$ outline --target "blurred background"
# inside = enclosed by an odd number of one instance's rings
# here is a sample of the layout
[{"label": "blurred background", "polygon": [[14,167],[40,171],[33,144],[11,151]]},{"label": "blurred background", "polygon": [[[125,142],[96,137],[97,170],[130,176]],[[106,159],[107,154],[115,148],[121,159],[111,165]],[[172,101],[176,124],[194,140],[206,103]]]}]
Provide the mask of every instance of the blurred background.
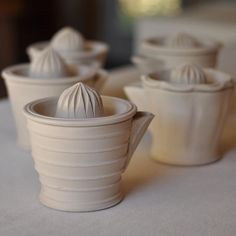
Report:
[{"label": "blurred background", "polygon": [[[107,42],[110,46],[110,50],[106,68],[110,69],[124,65],[130,64],[130,57],[137,47],[139,40],[148,36],[172,30],[181,27],[185,30],[193,31],[192,25],[194,25],[194,30],[197,32],[209,33],[210,35],[230,44],[236,37],[236,1],[232,0],[219,1],[215,0],[126,0],[30,0],[0,0],[0,68],[1,70],[7,66],[28,61],[25,49],[32,42],[49,40],[55,32],[64,26],[72,26],[78,30],[88,39],[94,39]],[[6,96],[6,91],[2,79],[0,81],[0,97]]]}]

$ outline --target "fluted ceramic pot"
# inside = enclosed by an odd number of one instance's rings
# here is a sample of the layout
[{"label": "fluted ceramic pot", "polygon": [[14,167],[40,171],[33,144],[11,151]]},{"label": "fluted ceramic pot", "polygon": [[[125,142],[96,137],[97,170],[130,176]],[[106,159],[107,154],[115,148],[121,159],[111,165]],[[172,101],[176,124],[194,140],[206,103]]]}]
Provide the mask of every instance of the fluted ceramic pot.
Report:
[{"label": "fluted ceramic pot", "polygon": [[120,202],[123,197],[121,190],[121,176],[128,164],[131,157],[153,117],[150,113],[136,112],[136,106],[124,100],[112,97],[102,97],[105,113],[104,117],[85,119],[66,119],[54,117],[57,100],[56,98],[51,98],[34,101],[25,106],[24,112],[26,116],[32,144],[32,153],[36,169],[39,175],[41,184],[40,201],[45,205],[55,209],[67,211],[93,211],[110,207]]},{"label": "fluted ceramic pot", "polygon": [[71,86],[80,81],[85,83],[99,90],[102,86],[106,79],[108,75],[105,71],[101,69],[97,71],[87,66],[79,66],[79,75],[75,75],[70,77],[55,79],[35,78],[31,78],[28,76],[29,68],[29,64],[23,64],[19,65],[13,66],[7,68],[3,70],[2,75],[5,81],[16,125],[17,133],[17,141],[19,146],[25,149],[30,149],[30,142],[28,132],[26,126],[26,120],[22,112],[23,108],[27,103],[36,99],[53,96],[58,96],[67,88]]},{"label": "fluted ceramic pot", "polygon": [[162,67],[161,69],[166,68],[172,68],[182,64],[187,63],[197,64],[203,67],[210,68],[215,68],[217,64],[217,60],[219,52],[222,46],[221,44],[217,42],[207,38],[199,38],[198,41],[201,42],[201,46],[194,48],[181,48],[175,47],[175,48],[164,46],[162,45],[163,37],[157,37],[153,38],[149,38],[145,40],[141,43],[139,51],[140,55],[135,56],[132,60],[134,64],[138,67],[142,74],[151,73],[158,69],[155,69],[155,65],[159,65],[159,68]]},{"label": "fluted ceramic pot", "polygon": [[[86,41],[85,44],[85,50],[81,51],[64,51],[56,50],[67,63],[68,64],[76,65],[85,64],[94,64],[94,63],[98,64],[98,67],[103,67],[106,61],[107,55],[109,50],[109,46],[105,43],[97,41]],[[47,47],[49,46],[49,42],[47,41],[45,42],[40,42],[29,45],[26,50],[28,55],[31,61],[39,53]]]},{"label": "fluted ceramic pot", "polygon": [[[158,80],[155,74],[143,76],[142,85],[130,85],[125,88],[126,93],[131,100],[138,105],[139,108],[143,108],[157,115],[150,126],[150,130],[152,135],[152,142],[151,155],[153,159],[164,163],[178,165],[200,165],[210,163],[216,161],[222,156],[219,147],[219,143],[232,93],[234,85],[231,76],[212,69],[204,69],[209,81],[205,84],[192,84],[180,85],[172,84],[162,80]],[[209,78],[214,78],[214,81]]]}]

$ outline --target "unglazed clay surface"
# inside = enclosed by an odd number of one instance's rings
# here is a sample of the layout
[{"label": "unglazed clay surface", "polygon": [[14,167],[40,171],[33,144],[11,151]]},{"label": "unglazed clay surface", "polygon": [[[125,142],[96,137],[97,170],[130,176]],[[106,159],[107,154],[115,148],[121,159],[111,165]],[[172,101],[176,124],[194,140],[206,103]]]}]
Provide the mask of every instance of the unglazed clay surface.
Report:
[{"label": "unglazed clay surface", "polygon": [[131,60],[132,60],[133,64],[137,67],[140,73],[141,74],[145,74],[152,73],[157,71],[162,70],[165,68],[165,62],[157,58],[152,58],[147,56],[137,55],[135,56],[133,56]]},{"label": "unglazed clay surface", "polygon": [[103,107],[102,100],[100,96],[97,91],[82,83],[78,83],[73,86],[65,90],[60,96],[57,105],[56,117],[63,118],[81,119],[99,117],[103,115]]},{"label": "unglazed clay surface", "polygon": [[176,48],[195,48],[201,46],[196,38],[188,34],[179,32],[178,33],[171,35],[170,35],[164,39],[163,45],[167,47]]},{"label": "unglazed clay surface", "polygon": [[[151,74],[143,77],[142,82],[143,86],[126,86],[125,91],[130,99],[139,106],[157,115],[150,127],[152,135],[152,142],[151,155],[154,159],[168,164],[185,165],[199,165],[213,162],[220,158],[221,154],[219,148],[219,142],[222,130],[225,120],[230,99],[233,90],[234,84],[231,76],[212,69],[201,70],[197,72],[203,73],[201,77],[204,75],[206,79],[199,79],[198,73],[189,73],[190,79],[186,81],[185,74],[181,83],[176,83],[170,82],[175,79],[170,77],[172,70],[167,70],[157,74]],[[186,65],[181,68],[188,66],[188,70],[192,69],[197,70],[193,65]],[[174,73],[179,81],[179,73]],[[142,103],[138,104],[141,99]],[[196,83],[196,78],[199,83]]]},{"label": "unglazed clay surface", "polygon": [[[159,60],[163,64],[165,68],[173,68],[179,65],[186,63],[191,63],[199,65],[208,68],[214,68],[217,63],[217,58],[219,51],[221,47],[221,44],[212,40],[207,38],[195,37],[185,33],[175,33],[177,34],[170,35],[163,37],[155,37],[144,40],[141,44],[139,49],[139,53],[143,56],[142,61],[139,62],[138,66],[142,71],[142,68],[148,68],[147,60],[144,58],[149,58],[149,63],[151,63],[151,60]],[[153,71],[149,71],[150,74]]]},{"label": "unglazed clay surface", "polygon": [[92,65],[96,64],[100,67],[104,66],[109,48],[107,44],[102,42],[97,41],[85,40],[81,34],[76,30],[70,27],[65,27],[60,30],[52,37],[51,41],[34,43],[27,48],[27,52],[31,60],[32,60],[43,50],[47,47],[51,45],[61,56],[68,64],[73,65],[78,65],[82,63]]},{"label": "unglazed clay surface", "polygon": [[36,170],[39,174],[41,185],[40,201],[47,206],[56,209],[68,211],[93,211],[110,207],[120,202],[123,197],[121,190],[121,175],[126,168],[131,157],[153,117],[151,113],[137,112],[135,106],[127,101],[112,97],[102,97],[104,108],[104,117],[80,119],[63,119],[55,117],[57,99],[53,98],[44,99],[29,103],[24,110],[27,120],[31,139],[33,156]]},{"label": "unglazed clay surface", "polygon": [[[52,50],[44,61],[51,65],[45,65],[41,64],[40,68],[35,65],[31,65],[37,62],[34,61],[29,64],[22,64],[9,67],[3,70],[2,75],[5,81],[12,108],[17,130],[17,141],[20,147],[27,149],[30,149],[30,142],[27,128],[26,127],[26,120],[22,112],[24,105],[31,101],[45,97],[58,96],[67,88],[80,81],[99,90],[101,89],[108,77],[107,72],[103,70],[81,65],[72,68],[74,72],[70,71],[71,75],[63,77],[59,76],[66,72],[61,67],[66,63],[60,63],[61,59],[55,59],[55,55]],[[31,67],[31,73],[35,69],[33,74],[38,76],[31,77],[29,72]],[[40,78],[39,74],[43,75]],[[38,61],[38,58],[34,59]],[[56,60],[59,63],[55,63]],[[58,74],[58,77],[54,76]],[[54,77],[49,77],[50,75]]]},{"label": "unglazed clay surface", "polygon": [[52,39],[51,42],[52,47],[56,50],[61,51],[79,51],[84,49],[84,39],[82,35],[77,31],[70,27],[64,27],[55,34]]},{"label": "unglazed clay surface", "polygon": [[205,74],[203,70],[200,66],[192,64],[185,64],[178,66],[178,67],[171,70],[169,81],[172,83],[189,84],[205,84],[207,83],[207,79]]},{"label": "unglazed clay surface", "polygon": [[29,71],[29,76],[33,78],[42,78],[48,79],[56,78],[54,79],[69,77],[71,74],[68,67],[60,56],[53,48],[49,47],[48,47],[38,54],[30,64]]}]

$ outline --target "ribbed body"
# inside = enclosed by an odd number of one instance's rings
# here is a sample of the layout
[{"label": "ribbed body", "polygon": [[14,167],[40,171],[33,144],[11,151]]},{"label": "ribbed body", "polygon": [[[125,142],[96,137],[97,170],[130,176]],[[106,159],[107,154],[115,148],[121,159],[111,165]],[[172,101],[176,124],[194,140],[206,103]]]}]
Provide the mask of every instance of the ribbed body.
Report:
[{"label": "ribbed body", "polygon": [[57,98],[48,98],[37,100],[27,104],[24,108],[24,114],[27,118],[32,147],[32,154],[42,187],[40,195],[40,199],[43,204],[49,207],[60,210],[69,211],[93,211],[107,208],[119,203],[122,199],[122,195],[120,186],[121,182],[121,175],[126,169],[134,152],[138,145],[153,117],[152,113],[142,112],[138,112],[135,105],[125,100],[113,97],[101,96],[105,114],[101,117],[81,119],[70,119],[55,117],[56,106],[57,102]]},{"label": "ribbed body", "polygon": [[81,127],[65,127],[38,123],[32,120],[28,120],[28,127],[30,131],[32,150],[36,170],[39,174],[41,185],[42,185],[40,197],[41,202],[47,206],[61,210],[70,211],[86,211],[97,210],[109,207],[118,203],[122,198],[120,186],[122,169],[123,170],[128,150],[132,119],[120,123],[116,123],[112,125],[108,125]]}]

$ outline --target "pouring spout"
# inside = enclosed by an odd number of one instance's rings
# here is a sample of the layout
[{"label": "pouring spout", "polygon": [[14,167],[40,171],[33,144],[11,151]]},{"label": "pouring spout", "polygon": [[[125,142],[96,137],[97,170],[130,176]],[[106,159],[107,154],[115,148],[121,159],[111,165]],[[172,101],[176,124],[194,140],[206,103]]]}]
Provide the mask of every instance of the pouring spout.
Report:
[{"label": "pouring spout", "polygon": [[150,123],[154,117],[154,115],[148,112],[137,112],[133,119],[133,120],[130,137],[129,147],[126,160],[123,170],[124,172],[127,167],[133,154],[141,140]]}]

